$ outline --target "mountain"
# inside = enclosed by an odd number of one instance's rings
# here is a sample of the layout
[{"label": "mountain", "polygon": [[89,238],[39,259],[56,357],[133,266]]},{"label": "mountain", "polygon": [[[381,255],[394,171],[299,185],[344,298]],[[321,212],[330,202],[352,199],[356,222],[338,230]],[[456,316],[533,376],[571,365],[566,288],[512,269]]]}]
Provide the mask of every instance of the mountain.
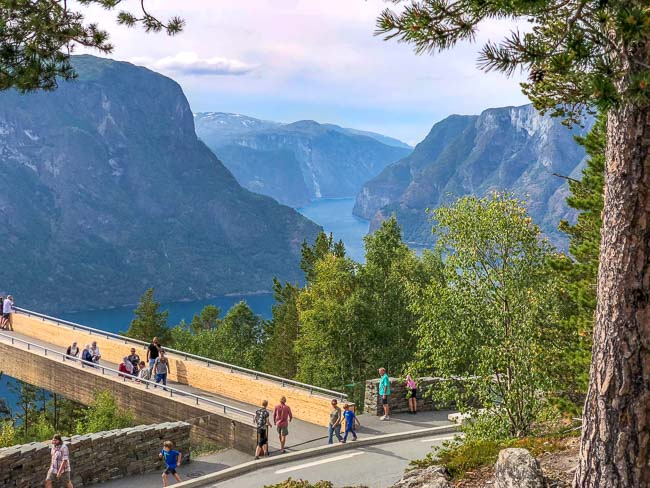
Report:
[{"label": "mountain", "polygon": [[292,209],[241,187],[219,160],[196,136],[192,112],[179,85],[169,78],[132,64],[79,55],[73,61],[80,78],[73,82],[62,82],[56,91],[22,95],[14,91],[0,92],[0,166],[2,170],[2,191],[0,195],[0,234],[3,243],[2,288],[13,293],[19,305],[54,311],[107,307],[134,303],[146,288],[155,286],[157,299],[168,301],[197,299],[228,293],[270,290],[273,276],[292,281],[300,278],[299,262],[301,241],[314,238],[320,228]]},{"label": "mountain", "polygon": [[569,190],[565,179],[556,175],[579,177],[585,155],[583,148],[575,142],[574,136],[585,133],[592,124],[591,120],[586,121],[585,128],[569,130],[557,119],[541,115],[530,105],[489,109],[477,116],[453,115],[434,125],[427,137],[419,144],[410,155],[387,167],[376,177],[366,183],[357,196],[354,211],[356,216],[371,220],[371,231],[377,228],[381,221],[394,214],[402,225],[405,239],[416,244],[431,243],[432,235],[426,209],[440,206],[464,195],[473,194],[481,196],[491,190],[508,190],[528,201],[530,214],[554,243],[563,249],[566,245],[565,237],[557,230],[558,220],[574,216],[564,202]]},{"label": "mountain", "polygon": [[412,148],[398,140],[374,133],[343,128],[332,124],[322,124],[309,120],[285,124],[257,119],[242,115],[214,112],[194,114],[197,134],[213,151],[233,173],[239,182],[248,189],[271,196],[280,202],[295,207],[303,206],[314,198],[327,198],[348,197],[356,195],[364,182],[378,174],[387,165],[409,154]]}]

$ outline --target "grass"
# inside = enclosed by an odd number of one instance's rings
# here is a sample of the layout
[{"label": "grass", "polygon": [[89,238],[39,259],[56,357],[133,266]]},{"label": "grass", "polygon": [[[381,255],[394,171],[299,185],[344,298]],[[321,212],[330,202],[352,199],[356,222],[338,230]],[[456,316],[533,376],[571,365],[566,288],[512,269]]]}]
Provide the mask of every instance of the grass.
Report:
[{"label": "grass", "polygon": [[453,441],[446,443],[440,448],[436,449],[427,455],[424,459],[412,461],[411,466],[415,468],[423,468],[433,465],[443,465],[448,469],[454,480],[462,479],[466,473],[482,467],[495,465],[500,450],[507,448],[523,448],[529,450],[533,456],[538,456],[543,453],[560,451],[566,449],[566,439],[573,436],[559,432],[546,435],[499,441],[474,439]]}]

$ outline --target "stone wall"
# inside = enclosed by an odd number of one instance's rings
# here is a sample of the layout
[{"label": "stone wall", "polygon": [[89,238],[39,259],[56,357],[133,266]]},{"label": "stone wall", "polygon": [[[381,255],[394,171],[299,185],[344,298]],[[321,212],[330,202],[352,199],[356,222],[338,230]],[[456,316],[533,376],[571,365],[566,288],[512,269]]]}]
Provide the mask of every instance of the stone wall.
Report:
[{"label": "stone wall", "polygon": [[[186,358],[181,355],[169,354],[171,372],[168,379],[229,398],[256,405],[266,398],[271,406],[277,404],[281,396],[285,396],[294,416],[299,419],[324,426],[328,424],[331,397],[318,394],[311,394],[307,390],[283,385],[278,382],[267,380],[217,366]],[[60,326],[48,321],[18,313],[14,317],[14,327],[17,332],[65,349],[75,340],[81,348],[93,341],[97,341],[104,360],[119,364],[124,356],[129,354],[131,346],[127,338],[121,340],[65,326]],[[146,349],[142,346],[136,346],[141,357],[146,359]]]},{"label": "stone wall", "polygon": [[[69,449],[72,480],[75,487],[84,486],[133,475],[163,470],[163,462],[157,458],[164,441],[170,440],[183,455],[183,462],[189,462],[190,434],[191,425],[184,422],[177,422],[154,425],[143,425],[132,428],[64,438]],[[34,443],[0,449],[0,487],[22,487],[26,488],[43,486],[50,464],[50,452],[51,442]]]},{"label": "stone wall", "polygon": [[82,368],[78,362],[61,362],[60,356],[52,358],[43,356],[42,351],[35,350],[29,351],[0,342],[0,370],[9,376],[58,394],[85,405],[91,404],[97,391],[108,391],[114,396],[120,409],[131,411],[137,420],[146,424],[173,421],[186,421],[192,425],[192,441],[197,443],[210,442],[248,452],[253,451],[256,441],[256,430],[252,423],[252,418],[223,412],[219,407],[203,404],[197,405],[192,398],[178,395],[171,397],[160,388],[147,390],[143,385],[114,376],[102,375],[99,370],[92,368]]},{"label": "stone wall", "polygon": [[[388,398],[388,404],[392,413],[404,412],[408,411],[408,401],[406,397],[408,391],[405,381],[401,379],[390,377],[390,389],[391,393]],[[418,386],[417,399],[417,406],[418,410],[425,411],[443,409],[447,406],[439,405],[435,405],[430,395],[427,395],[427,391],[439,383],[441,378],[424,377],[416,380]],[[379,379],[366,380],[364,407],[364,412],[374,415],[383,415],[383,408],[379,394]]]}]

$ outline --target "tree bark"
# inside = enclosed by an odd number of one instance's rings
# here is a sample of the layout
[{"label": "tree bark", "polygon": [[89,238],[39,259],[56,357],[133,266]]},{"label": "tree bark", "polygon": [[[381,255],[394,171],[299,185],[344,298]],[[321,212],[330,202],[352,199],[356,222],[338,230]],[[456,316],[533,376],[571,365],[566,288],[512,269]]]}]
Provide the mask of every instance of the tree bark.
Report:
[{"label": "tree bark", "polygon": [[605,182],[605,198],[598,278],[598,300],[589,388],[584,411],[579,463],[574,480],[574,488],[650,488],[650,109],[625,104],[609,113],[607,131],[607,162]]}]

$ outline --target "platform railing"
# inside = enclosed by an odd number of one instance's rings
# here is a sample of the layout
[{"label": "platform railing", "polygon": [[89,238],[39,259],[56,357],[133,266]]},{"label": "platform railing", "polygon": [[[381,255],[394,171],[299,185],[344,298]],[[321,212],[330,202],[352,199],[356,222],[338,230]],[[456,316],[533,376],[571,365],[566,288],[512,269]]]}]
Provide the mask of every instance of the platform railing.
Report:
[{"label": "platform railing", "polygon": [[[308,390],[310,394],[316,393],[341,399],[343,401],[347,399],[347,394],[307,384],[293,380],[239,366],[173,349],[172,348],[164,347],[165,352],[180,356],[186,360],[190,359],[206,363],[208,367],[211,365],[218,366],[229,370],[233,372],[243,373],[252,376],[256,379],[263,379],[278,383],[283,387],[289,386],[301,389]],[[142,341],[117,334],[61,319],[18,307],[14,307],[15,311],[30,317],[36,317],[60,326],[70,327],[74,330],[78,329],[93,334],[120,341],[126,344],[136,344],[146,348],[149,344],[146,342]]]},{"label": "platform railing", "polygon": [[249,417],[254,418],[255,413],[186,391],[166,385],[162,385],[150,380],[142,379],[100,364],[83,360],[59,351],[12,336],[12,335],[0,332],[0,338],[6,340],[15,346],[17,343],[25,345],[28,351],[37,350],[43,351],[45,357],[61,357],[63,362],[67,361],[81,364],[82,368],[87,367],[99,372],[103,375],[116,375],[126,381],[134,382],[134,384],[143,384],[146,389],[161,387],[164,392],[169,392],[170,398],[175,395],[195,399],[196,405],[207,404],[223,409],[224,414],[233,413]]}]

